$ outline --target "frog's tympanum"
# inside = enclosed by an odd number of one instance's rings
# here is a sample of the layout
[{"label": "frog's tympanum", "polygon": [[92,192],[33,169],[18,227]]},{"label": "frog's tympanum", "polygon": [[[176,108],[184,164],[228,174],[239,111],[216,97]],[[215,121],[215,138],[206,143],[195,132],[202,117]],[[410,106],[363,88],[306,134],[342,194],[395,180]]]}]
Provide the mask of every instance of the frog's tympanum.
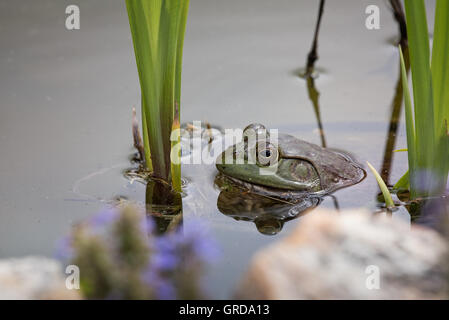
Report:
[{"label": "frog's tympanum", "polygon": [[315,145],[286,134],[279,134],[276,139],[270,137],[264,126],[257,124],[251,124],[243,131],[243,141],[232,146],[218,157],[216,166],[220,173],[214,182],[222,191],[218,200],[218,207],[221,212],[236,218],[253,221],[258,225],[260,221],[279,220],[278,230],[274,227],[267,230],[264,222],[264,230],[259,229],[262,233],[271,234],[279,232],[284,221],[298,216],[307,209],[318,205],[322,197],[333,192],[338,189],[353,185],[363,180],[366,174],[364,170],[348,156],[338,152]]}]

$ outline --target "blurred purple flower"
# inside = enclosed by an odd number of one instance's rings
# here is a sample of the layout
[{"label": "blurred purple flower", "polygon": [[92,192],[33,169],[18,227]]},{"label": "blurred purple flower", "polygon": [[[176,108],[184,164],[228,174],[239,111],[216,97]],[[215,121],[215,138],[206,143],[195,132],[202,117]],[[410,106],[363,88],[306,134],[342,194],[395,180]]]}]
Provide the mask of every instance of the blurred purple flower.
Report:
[{"label": "blurred purple flower", "polygon": [[168,271],[176,269],[180,261],[179,257],[177,256],[175,252],[168,252],[158,251],[153,254],[150,266],[151,267],[162,272],[164,271]]},{"label": "blurred purple flower", "polygon": [[[147,264],[141,274],[144,283],[158,299],[177,299],[177,280],[179,276],[195,279],[200,275],[203,265],[216,261],[220,254],[217,244],[211,236],[206,225],[201,220],[194,220],[184,223],[183,227],[174,232],[169,232],[161,236],[154,235],[155,224],[152,218],[147,217],[143,212],[139,224],[140,231],[147,236],[150,250],[150,256]],[[108,236],[107,228],[117,222],[123,212],[120,208],[107,207],[88,220],[88,225],[95,234],[103,238]],[[65,237],[60,242],[57,249],[57,258],[67,261],[73,259],[76,248],[73,248],[73,238]],[[120,292],[110,293],[109,298],[120,298]]]},{"label": "blurred purple flower", "polygon": [[153,253],[151,258],[149,267],[162,272],[174,270],[178,265],[180,261],[178,252],[177,251],[178,247],[177,242],[175,238],[178,236],[176,232],[172,234],[164,235],[165,236],[155,237],[150,239],[150,245],[153,249]]},{"label": "blurred purple flower", "polygon": [[153,267],[149,263],[149,267],[143,274],[143,280],[147,286],[151,287],[157,299],[167,300],[171,300],[176,299],[176,290],[174,286],[171,281],[167,278],[160,275],[159,271]]},{"label": "blurred purple flower", "polygon": [[150,217],[145,216],[141,221],[141,228],[143,233],[148,234],[152,233],[154,230],[155,224],[152,218]]},{"label": "blurred purple flower", "polygon": [[72,260],[74,255],[73,240],[71,236],[66,236],[64,237],[58,241],[56,249],[56,259],[67,262],[68,261]]},{"label": "blurred purple flower", "polygon": [[221,253],[219,247],[217,243],[210,234],[209,229],[205,223],[200,220],[194,220],[190,221],[184,225],[184,242],[191,247],[192,255],[200,260],[205,263],[211,263],[216,261],[220,257]]},{"label": "blurred purple flower", "polygon": [[154,251],[154,257],[158,267],[170,269],[174,268],[176,263],[180,264],[183,258],[182,264],[209,263],[216,261],[220,254],[217,243],[213,239],[210,234],[207,226],[199,220],[189,221],[189,224],[184,224],[183,228],[173,233],[169,233],[151,240]]},{"label": "blurred purple flower", "polygon": [[176,290],[172,283],[168,281],[161,281],[155,288],[157,298],[163,300],[172,300],[176,299],[177,295],[176,294]]},{"label": "blurred purple flower", "polygon": [[106,208],[105,208],[99,213],[95,215],[89,220],[89,223],[94,229],[106,227],[113,223],[114,222],[119,218],[120,213],[118,209],[114,207],[108,207]]}]

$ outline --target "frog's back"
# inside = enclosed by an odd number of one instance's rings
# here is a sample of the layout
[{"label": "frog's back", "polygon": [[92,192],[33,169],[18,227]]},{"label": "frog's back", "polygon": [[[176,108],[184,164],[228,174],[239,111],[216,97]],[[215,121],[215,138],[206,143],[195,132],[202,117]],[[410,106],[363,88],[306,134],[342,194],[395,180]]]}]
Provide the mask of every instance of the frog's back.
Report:
[{"label": "frog's back", "polygon": [[349,157],[339,153],[302,140],[290,135],[284,134],[279,134],[279,140],[280,152],[283,158],[300,159],[310,162],[314,167],[319,175],[322,192],[329,193],[341,188],[355,184],[363,180],[366,174],[364,170],[354,160]]}]

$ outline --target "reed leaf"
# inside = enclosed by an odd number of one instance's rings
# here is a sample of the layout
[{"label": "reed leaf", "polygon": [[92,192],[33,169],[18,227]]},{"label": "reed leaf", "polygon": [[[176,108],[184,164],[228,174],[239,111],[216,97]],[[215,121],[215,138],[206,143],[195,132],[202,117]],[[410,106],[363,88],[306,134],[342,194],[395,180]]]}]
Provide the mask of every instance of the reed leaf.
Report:
[{"label": "reed leaf", "polygon": [[170,140],[176,104],[180,105],[181,87],[182,49],[189,5],[189,0],[126,0],[127,7],[141,89],[142,99],[142,112],[144,136],[144,142],[147,168],[153,171],[153,175],[170,183],[176,180],[176,185],[180,185],[180,164],[173,166],[170,160],[172,144]]},{"label": "reed leaf", "polygon": [[430,55],[428,31],[426,15],[425,5],[423,0],[405,0],[405,11],[406,13],[410,61],[412,76],[414,104],[415,126],[415,148],[416,168],[422,170],[428,170],[432,168],[434,159],[434,154],[436,145],[435,140],[433,97],[431,73],[430,68]]},{"label": "reed leaf", "polygon": [[415,133],[415,129],[413,117],[413,112],[411,99],[409,89],[407,77],[407,73],[401,46],[399,46],[400,59],[401,71],[401,76],[403,92],[405,108],[406,128],[408,151],[407,149],[408,155],[409,172],[408,179],[411,189],[411,195],[413,199],[416,196],[415,193],[416,188],[414,184],[417,180],[412,178],[415,176],[416,166],[416,152],[415,148],[416,144]]},{"label": "reed leaf", "polygon": [[367,161],[367,164],[369,168],[372,172],[375,177],[376,180],[383,195],[387,208],[392,208],[395,206],[393,201],[389,190],[385,183],[375,168]]},{"label": "reed leaf", "polygon": [[410,190],[409,173],[409,171],[407,171],[396,183],[393,187],[393,189],[398,190]]},{"label": "reed leaf", "polygon": [[449,76],[449,38],[448,34],[449,28],[449,1],[445,0],[437,0],[436,5],[435,14],[434,38],[433,43],[431,68],[433,85],[435,111],[435,123],[440,124],[436,129],[440,129],[443,123],[443,119],[447,120],[449,117],[449,92],[448,88]]},{"label": "reed leaf", "polygon": [[[429,41],[424,0],[404,0],[407,23],[407,31],[409,38],[409,51],[412,74],[413,92],[413,107],[407,88],[407,80],[402,53],[401,54],[401,69],[405,100],[409,169],[410,190],[412,198],[431,195],[435,196],[444,193],[447,181],[449,166],[449,138],[447,124],[449,116],[449,93],[447,89],[449,84],[449,40],[448,36],[449,30],[449,2],[445,0],[437,0],[435,15],[434,37],[431,61],[430,56]],[[414,109],[414,120],[411,114]]]},{"label": "reed leaf", "polygon": [[[431,67],[435,111],[436,139],[442,139],[442,141],[438,141],[439,145],[438,148],[439,152],[438,161],[436,167],[441,169],[440,175],[447,177],[449,168],[449,160],[447,130],[447,122],[449,118],[449,35],[449,1],[445,0],[437,0],[435,10],[434,38],[433,43]],[[440,184],[445,185],[445,179]]]}]

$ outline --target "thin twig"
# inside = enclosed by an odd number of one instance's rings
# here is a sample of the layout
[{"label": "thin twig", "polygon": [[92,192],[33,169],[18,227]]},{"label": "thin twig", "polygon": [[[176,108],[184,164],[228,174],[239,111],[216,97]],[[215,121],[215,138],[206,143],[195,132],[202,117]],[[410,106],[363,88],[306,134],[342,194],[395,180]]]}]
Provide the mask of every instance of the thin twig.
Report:
[{"label": "thin twig", "polygon": [[320,0],[320,2],[318,16],[315,29],[314,36],[311,49],[307,57],[306,71],[305,75],[306,77],[310,77],[314,70],[314,66],[317,59],[318,61],[318,55],[317,51],[318,43],[318,38],[322,15],[323,15],[324,9],[325,0]]},{"label": "thin twig", "polygon": [[390,0],[390,4],[391,4],[395,20],[397,21],[399,29],[400,35],[400,44],[403,48],[404,47],[408,46],[406,23],[406,21],[402,5],[400,1],[401,0]]}]

